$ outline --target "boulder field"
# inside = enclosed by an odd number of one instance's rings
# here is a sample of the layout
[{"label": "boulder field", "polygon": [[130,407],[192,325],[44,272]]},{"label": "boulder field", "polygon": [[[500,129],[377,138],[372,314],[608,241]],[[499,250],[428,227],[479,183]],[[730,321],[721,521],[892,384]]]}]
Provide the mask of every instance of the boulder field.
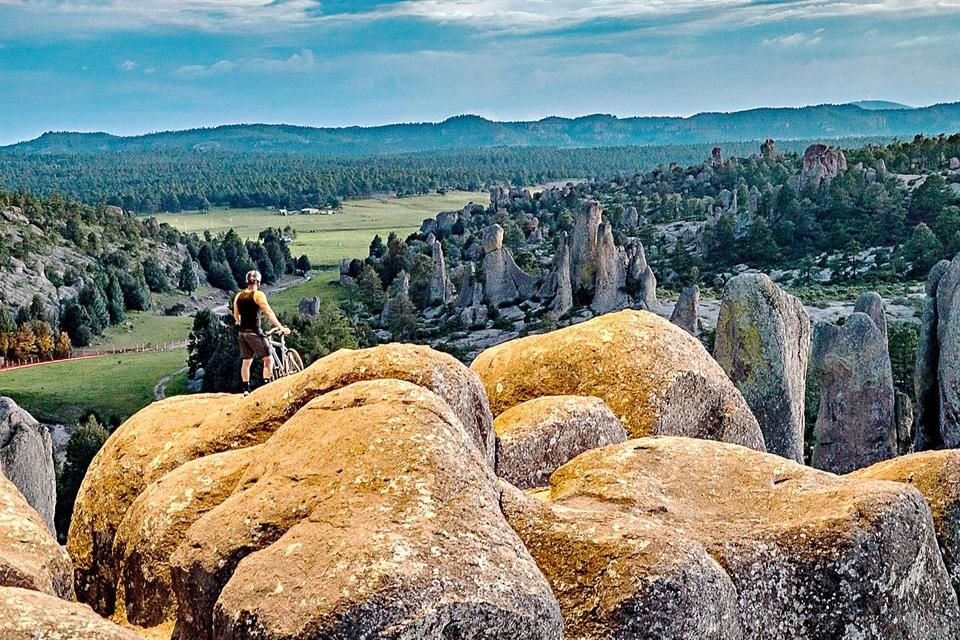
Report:
[{"label": "boulder field", "polygon": [[762,640],[778,638],[931,640],[960,637],[960,609],[957,602],[960,462],[951,452],[927,452],[886,461],[843,477],[764,452],[762,433],[744,398],[698,342],[683,330],[646,312],[623,312],[494,348],[469,367],[429,348],[398,344],[331,354],[300,373],[259,389],[249,396],[195,395],[156,402],[120,426],[96,457],[82,485],[64,553],[14,486],[0,477],[0,638],[170,638],[178,640],[428,639],[607,640],[659,639]]}]

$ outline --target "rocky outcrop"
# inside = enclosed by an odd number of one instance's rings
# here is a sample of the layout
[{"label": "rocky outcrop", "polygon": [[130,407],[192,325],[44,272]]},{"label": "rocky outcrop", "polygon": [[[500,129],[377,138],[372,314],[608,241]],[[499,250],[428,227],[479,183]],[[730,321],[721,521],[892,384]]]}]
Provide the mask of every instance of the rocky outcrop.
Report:
[{"label": "rocky outcrop", "polygon": [[637,208],[634,206],[629,206],[624,211],[622,222],[623,227],[627,229],[637,229],[640,225],[640,217]]},{"label": "rocky outcrop", "polygon": [[916,413],[915,448],[919,451],[943,447],[944,439],[940,424],[940,402],[939,371],[940,349],[938,326],[938,290],[940,281],[951,266],[950,261],[942,260],[934,266],[928,276],[921,318],[921,327],[916,357],[914,381],[915,396],[917,400]]},{"label": "rocky outcrop", "polygon": [[878,327],[868,315],[858,312],[852,314],[843,326],[821,323],[815,326],[808,377],[819,389],[820,399],[818,415],[814,430],[814,442],[811,460],[811,466],[836,473],[847,473],[895,456],[897,452],[897,434],[895,421],[894,392],[891,365],[886,340]]},{"label": "rocky outcrop", "polygon": [[229,497],[236,489],[246,469],[261,449],[262,445],[205,456],[187,463],[171,471],[149,486],[138,496],[125,515],[117,531],[113,547],[113,554],[120,568],[117,587],[117,617],[146,628],[177,620],[169,561],[172,554],[183,541],[183,535],[191,525]]},{"label": "rocky outcrop", "polygon": [[300,299],[298,306],[298,313],[300,316],[311,317],[315,317],[318,315],[320,306],[320,298],[316,296],[306,297]]},{"label": "rocky outcrop", "polygon": [[840,174],[846,172],[848,168],[845,156],[841,149],[834,149],[822,144],[813,144],[808,147],[803,155],[800,182],[801,188],[809,185],[818,189]]},{"label": "rocky outcrop", "polygon": [[937,379],[939,399],[939,426],[944,446],[948,448],[960,447],[960,255],[954,258],[937,285],[937,337],[939,348]]},{"label": "rocky outcrop", "polygon": [[[26,501],[16,486],[0,474],[0,587],[17,587],[45,593],[59,598],[72,599],[74,594],[73,585],[73,568],[69,557],[53,537],[46,524]],[[3,618],[0,616],[0,630],[3,630]]]},{"label": "rocky outcrop", "polygon": [[567,313],[573,306],[573,296],[571,278],[570,253],[569,242],[565,233],[563,233],[554,256],[551,271],[538,292],[538,297],[544,300],[550,300],[550,309],[558,317]]},{"label": "rocky outcrop", "polygon": [[639,239],[634,238],[629,240],[625,249],[628,264],[627,275],[627,288],[640,303],[642,308],[649,311],[654,311],[659,307],[656,295],[657,280],[652,269],[647,262],[644,247]]},{"label": "rocky outcrop", "polygon": [[494,415],[499,415],[511,407],[535,398],[552,395],[583,395],[600,397],[612,409],[632,437],[654,434],[680,435],[721,440],[763,450],[765,445],[758,424],[740,393],[698,340],[662,318],[646,311],[621,311],[542,335],[518,339],[483,351],[470,366],[484,383]]},{"label": "rocky outcrop", "polygon": [[439,304],[444,305],[452,301],[454,292],[453,287],[446,272],[445,262],[441,242],[436,242],[432,247],[432,251],[433,271],[430,283],[429,296],[429,302],[432,304]]},{"label": "rocky outcrop", "polygon": [[492,305],[499,306],[532,297],[536,290],[536,279],[518,267],[509,249],[503,246],[504,229],[495,223],[484,230],[483,244],[484,248],[483,268],[485,280],[485,293],[487,301]]},{"label": "rocky outcrop", "polygon": [[571,279],[574,296],[589,297],[593,296],[596,270],[596,261],[599,227],[602,221],[602,209],[598,201],[586,201],[576,213],[571,239],[570,249]]},{"label": "rocky outcrop", "polygon": [[932,513],[938,542],[954,591],[960,595],[960,450],[948,450],[913,454],[881,462],[850,474],[850,478],[865,480],[880,480],[906,483],[920,491],[929,505]]},{"label": "rocky outcrop", "polygon": [[437,235],[441,238],[449,237],[452,233],[455,226],[460,220],[461,211],[444,211],[437,214],[436,219],[436,229]]},{"label": "rocky outcrop", "polygon": [[905,485],[838,478],[779,457],[721,443],[681,438],[645,438],[586,452],[553,474],[549,490],[530,497],[506,487],[503,499],[505,513],[552,585],[563,613],[567,638],[721,638],[725,640],[875,638],[948,638],[960,634],[960,611],[937,545],[929,509],[918,491]]},{"label": "rocky outcrop", "polygon": [[350,274],[350,269],[351,261],[345,258],[340,261],[339,272],[339,284],[342,286],[347,286],[354,281]]},{"label": "rocky outcrop", "polygon": [[0,636],[6,640],[142,640],[141,636],[130,630],[122,628],[96,614],[89,606],[65,601],[44,593],[20,588],[0,586]]},{"label": "rocky outcrop", "polygon": [[170,560],[178,609],[175,636],[182,640],[251,637],[274,639],[343,637],[561,639],[561,622],[557,603],[540,571],[500,512],[497,479],[455,413],[439,396],[420,386],[397,380],[375,380],[355,383],[312,400],[285,423],[263,444],[230,496],[191,525]]},{"label": "rocky outcrop", "polygon": [[768,138],[761,144],[760,151],[761,158],[766,161],[770,161],[776,159],[779,155],[775,147],[775,140]]},{"label": "rocky outcrop", "polygon": [[683,289],[671,314],[670,321],[695,337],[699,335],[700,329],[700,325],[698,317],[698,309],[700,294],[699,287],[695,285]]},{"label": "rocky outcrop", "polygon": [[380,320],[381,326],[388,326],[392,319],[396,309],[399,305],[398,300],[404,299],[409,301],[410,281],[409,274],[403,269],[395,278],[389,288],[387,297],[380,315]]},{"label": "rocky outcrop", "polygon": [[39,514],[51,533],[55,533],[54,516],[56,501],[56,478],[54,466],[52,440],[47,427],[39,423],[27,412],[21,408],[10,398],[0,397],[0,472],[16,486],[27,501]]},{"label": "rocky outcrop", "polygon": [[556,469],[587,450],[625,441],[628,436],[619,421],[600,398],[573,396],[546,396],[522,403],[503,412],[494,420],[494,428],[497,435],[497,449],[496,472],[499,477],[522,489],[545,486],[550,476]]},{"label": "rocky outcrop", "polygon": [[720,147],[714,147],[712,150],[710,164],[713,168],[717,168],[722,167],[723,163],[722,151]]},{"label": "rocky outcrop", "polygon": [[884,340],[888,340],[888,333],[885,306],[882,298],[877,292],[863,292],[855,303],[854,311],[864,313],[871,318],[883,334]]},{"label": "rocky outcrop", "polygon": [[908,395],[900,391],[896,391],[895,396],[895,423],[897,438],[897,455],[905,455],[914,452],[914,423],[915,419],[914,412],[913,403]]},{"label": "rocky outcrop", "polygon": [[725,286],[717,323],[714,355],[720,365],[743,395],[760,425],[768,451],[798,462],[804,460],[804,409],[807,369],[811,337],[810,320],[801,302],[796,298],[782,291],[768,276],[761,274],[742,274],[731,279]]},{"label": "rocky outcrop", "polygon": [[484,302],[483,285],[475,280],[475,265],[471,262],[464,266],[461,287],[456,304],[459,314],[461,325],[466,328],[484,327],[488,319],[488,308]]},{"label": "rocky outcrop", "polygon": [[313,398],[356,382],[386,378],[405,380],[436,392],[452,409],[491,470],[494,464],[495,446],[492,419],[483,386],[473,373],[451,356],[421,346],[395,344],[357,351],[341,350],[322,358],[299,374],[285,377],[259,389],[246,398],[227,395],[198,395],[178,397],[150,405],[135,415],[116,431],[93,460],[81,486],[68,539],[68,549],[76,564],[78,596],[104,615],[113,614],[119,564],[112,550],[116,533],[132,504],[145,489],[169,472],[193,460],[221,452],[245,448],[265,442],[285,422]]},{"label": "rocky outcrop", "polygon": [[598,237],[596,255],[596,264],[594,288],[594,296],[590,306],[596,314],[602,314],[628,306],[630,299],[626,291],[627,267],[627,261],[624,251],[616,246],[612,232],[612,226],[608,223],[601,223],[597,231]]}]

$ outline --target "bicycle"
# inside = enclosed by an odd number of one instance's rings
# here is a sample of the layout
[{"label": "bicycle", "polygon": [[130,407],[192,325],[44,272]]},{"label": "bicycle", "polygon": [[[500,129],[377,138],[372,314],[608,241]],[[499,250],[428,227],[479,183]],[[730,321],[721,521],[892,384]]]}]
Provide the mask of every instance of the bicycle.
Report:
[{"label": "bicycle", "polygon": [[[279,329],[274,328],[264,334],[270,347],[274,365],[273,369],[274,379],[276,379],[302,371],[304,367],[303,361],[299,353],[294,349],[287,347],[285,343],[285,336]],[[279,334],[279,340],[272,339],[274,336]]]}]

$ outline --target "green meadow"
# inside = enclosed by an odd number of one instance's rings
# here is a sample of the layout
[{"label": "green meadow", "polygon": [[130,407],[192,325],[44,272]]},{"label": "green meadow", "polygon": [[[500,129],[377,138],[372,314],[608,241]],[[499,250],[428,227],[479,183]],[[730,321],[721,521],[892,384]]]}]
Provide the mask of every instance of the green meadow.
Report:
[{"label": "green meadow", "polygon": [[124,419],[153,401],[153,389],[159,380],[183,368],[186,364],[186,349],[172,351],[134,353],[66,361],[0,372],[0,396],[8,396],[41,421],[59,423],[74,423],[89,411],[95,411],[108,421],[112,415]]},{"label": "green meadow", "polygon": [[423,220],[445,210],[460,209],[471,201],[486,205],[489,201],[489,194],[477,192],[449,192],[443,195],[435,194],[423,196],[396,198],[373,198],[345,201],[342,210],[330,215],[295,215],[283,216],[263,208],[238,209],[214,208],[206,212],[186,212],[157,215],[159,222],[165,222],[182,231],[201,234],[206,231],[216,234],[233,228],[244,239],[255,239],[262,230],[271,227],[292,227],[297,236],[291,245],[291,252],[296,256],[306,254],[314,265],[320,267],[336,266],[343,258],[366,257],[370,242],[376,233],[385,238],[392,230],[404,237],[417,230]]}]

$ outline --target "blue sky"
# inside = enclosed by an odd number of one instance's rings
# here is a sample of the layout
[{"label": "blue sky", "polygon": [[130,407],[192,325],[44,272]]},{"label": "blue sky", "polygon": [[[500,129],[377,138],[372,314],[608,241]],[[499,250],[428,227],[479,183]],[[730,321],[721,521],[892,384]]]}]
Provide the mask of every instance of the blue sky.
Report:
[{"label": "blue sky", "polygon": [[884,99],[918,105],[960,100],[960,0],[449,0],[0,0],[0,145],[31,138],[49,130],[103,131],[124,134],[242,122],[277,122],[322,126],[441,120],[452,115],[472,113],[503,120],[606,113],[621,115],[689,115],[697,112]]}]

